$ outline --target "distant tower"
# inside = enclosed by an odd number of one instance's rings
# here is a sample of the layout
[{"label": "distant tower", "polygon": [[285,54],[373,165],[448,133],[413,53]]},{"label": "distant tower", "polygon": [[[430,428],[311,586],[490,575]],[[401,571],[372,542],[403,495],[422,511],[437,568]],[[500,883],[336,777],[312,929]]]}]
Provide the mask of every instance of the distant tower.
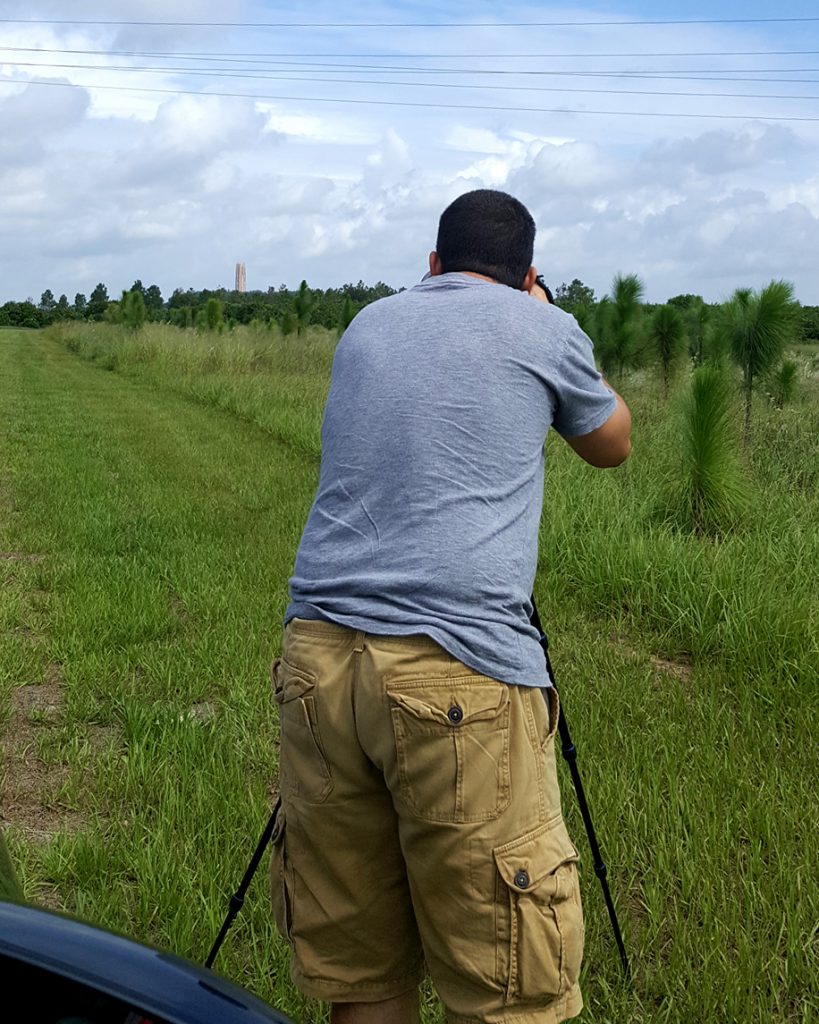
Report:
[{"label": "distant tower", "polygon": [[246,292],[246,267],[244,262],[237,262],[235,269],[235,291],[242,293]]}]

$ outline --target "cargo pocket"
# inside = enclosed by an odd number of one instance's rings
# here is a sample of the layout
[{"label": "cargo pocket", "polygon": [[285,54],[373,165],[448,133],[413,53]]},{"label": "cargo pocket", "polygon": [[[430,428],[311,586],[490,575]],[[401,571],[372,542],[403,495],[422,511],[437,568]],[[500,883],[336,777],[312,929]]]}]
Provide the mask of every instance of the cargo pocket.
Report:
[{"label": "cargo pocket", "polygon": [[454,823],[477,822],[494,818],[508,806],[511,798],[509,751],[510,700],[508,686],[484,676],[466,675],[437,679],[388,679],[386,689],[390,700],[401,796],[420,820]]},{"label": "cargo pocket", "polygon": [[498,937],[497,960],[498,982],[505,987],[508,1002],[520,1002],[560,996],[577,984],[583,954],[584,930],[577,869],[578,854],[568,835],[562,817],[558,817],[542,827],[493,851],[500,878],[498,892],[496,929]]},{"label": "cargo pocket", "polygon": [[271,837],[272,849],[270,863],[270,889],[273,917],[279,934],[286,940],[292,943],[292,882],[288,884],[285,845],[285,814],[280,800],[276,808],[273,832]]},{"label": "cargo pocket", "polygon": [[280,734],[280,759],[279,768],[281,789],[289,795],[309,802],[320,803],[327,799],[333,787],[329,765],[323,749],[319,728],[315,675],[291,665],[283,658],[273,664],[271,671],[275,698],[279,706]]}]

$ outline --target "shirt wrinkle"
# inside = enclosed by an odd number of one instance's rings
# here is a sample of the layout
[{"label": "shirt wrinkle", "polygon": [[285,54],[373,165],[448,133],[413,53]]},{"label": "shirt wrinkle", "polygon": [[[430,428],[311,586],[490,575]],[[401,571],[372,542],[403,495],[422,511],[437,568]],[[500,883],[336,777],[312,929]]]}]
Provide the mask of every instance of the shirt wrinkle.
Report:
[{"label": "shirt wrinkle", "polygon": [[317,513],[327,519],[353,532],[369,542],[369,539],[366,534],[342,518],[331,513],[326,509],[318,509]]},{"label": "shirt wrinkle", "polygon": [[437,422],[443,423],[451,428],[464,434],[479,444],[481,443],[481,438],[475,433],[467,429],[462,425],[450,419],[443,417],[437,417]]},{"label": "shirt wrinkle", "polygon": [[358,501],[365,515],[371,524],[375,533],[375,538],[376,542],[373,546],[373,551],[380,546],[381,539],[379,530],[376,521],[370,514],[363,500],[359,497]]},{"label": "shirt wrinkle", "polygon": [[453,459],[466,465],[475,476],[487,482],[491,480],[490,476],[479,468],[474,459],[470,458],[463,453],[459,452],[451,446],[439,440],[434,442],[436,446],[447,452]]}]

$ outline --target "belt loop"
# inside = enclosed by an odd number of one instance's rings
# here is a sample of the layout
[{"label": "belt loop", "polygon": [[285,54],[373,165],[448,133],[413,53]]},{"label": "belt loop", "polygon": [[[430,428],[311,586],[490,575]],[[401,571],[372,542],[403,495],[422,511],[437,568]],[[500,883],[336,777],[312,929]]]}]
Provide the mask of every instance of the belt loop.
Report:
[{"label": "belt loop", "polygon": [[355,653],[362,653],[364,649],[365,633],[358,629],[355,634],[355,641],[353,649]]}]

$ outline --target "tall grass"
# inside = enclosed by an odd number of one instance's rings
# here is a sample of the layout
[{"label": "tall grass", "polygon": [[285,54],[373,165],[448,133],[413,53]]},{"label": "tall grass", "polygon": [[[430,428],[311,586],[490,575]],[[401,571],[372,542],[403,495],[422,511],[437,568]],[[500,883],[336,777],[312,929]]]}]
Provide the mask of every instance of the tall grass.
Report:
[{"label": "tall grass", "polygon": [[[807,390],[804,405],[778,412],[757,395],[758,436],[749,453],[746,483],[733,451],[735,409],[726,370],[704,366],[685,383],[690,397],[670,410],[661,399],[655,377],[643,371],[629,377],[622,388],[636,415],[633,458],[618,472],[601,474],[580,463],[557,438],[549,442],[546,509],[541,530],[542,570],[559,592],[572,587],[589,608],[612,615],[635,633],[647,630],[669,648],[715,659],[741,679],[749,670],[794,679],[809,673],[817,645],[817,597],[812,567],[819,563],[819,533],[807,525],[819,521],[819,495],[807,485],[818,477],[815,438],[810,429],[819,415],[813,395]],[[155,326],[138,335],[107,326],[67,325],[53,330],[60,341],[86,359],[236,414],[301,452],[319,458],[322,413],[337,336],[314,327],[301,339],[246,329],[219,336]],[[749,492],[754,499],[741,528],[730,534]],[[663,509],[665,524],[656,522],[657,508]]]},{"label": "tall grass", "polygon": [[316,458],[320,455],[320,425],[337,334],[321,327],[305,328],[303,335],[283,335],[279,329],[242,327],[221,334],[180,329],[166,325],[152,325],[137,333],[105,324],[66,324],[53,327],[51,332],[77,354],[107,369],[164,386],[258,424],[277,438]]}]

